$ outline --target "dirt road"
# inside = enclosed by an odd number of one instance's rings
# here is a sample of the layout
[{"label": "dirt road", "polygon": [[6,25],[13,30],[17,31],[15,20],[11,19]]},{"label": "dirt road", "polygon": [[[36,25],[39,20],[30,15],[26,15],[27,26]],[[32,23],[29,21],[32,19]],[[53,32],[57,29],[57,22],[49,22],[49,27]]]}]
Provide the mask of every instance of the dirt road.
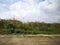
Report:
[{"label": "dirt road", "polygon": [[60,45],[60,35],[0,35],[0,45]]}]

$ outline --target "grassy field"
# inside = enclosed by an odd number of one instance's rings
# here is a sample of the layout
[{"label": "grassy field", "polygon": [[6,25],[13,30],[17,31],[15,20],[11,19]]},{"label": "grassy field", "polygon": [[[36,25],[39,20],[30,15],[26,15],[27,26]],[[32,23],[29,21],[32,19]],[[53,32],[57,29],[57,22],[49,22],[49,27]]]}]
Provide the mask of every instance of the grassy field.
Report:
[{"label": "grassy field", "polygon": [[48,35],[41,34],[37,35],[0,35],[0,45],[60,45],[60,35]]}]

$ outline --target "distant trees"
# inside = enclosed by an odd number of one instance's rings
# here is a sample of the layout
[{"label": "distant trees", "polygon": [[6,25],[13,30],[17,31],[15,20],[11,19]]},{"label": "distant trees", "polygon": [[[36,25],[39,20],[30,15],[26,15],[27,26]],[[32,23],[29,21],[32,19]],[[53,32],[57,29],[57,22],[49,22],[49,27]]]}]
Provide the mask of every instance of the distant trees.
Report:
[{"label": "distant trees", "polygon": [[3,29],[5,24],[4,20],[0,20],[0,30],[2,27]]},{"label": "distant trees", "polygon": [[7,25],[8,33],[14,33],[15,31],[16,26],[12,24],[9,24]]},{"label": "distant trees", "polygon": [[30,22],[24,23],[20,21],[16,20],[0,20],[0,34],[43,34],[41,33],[46,34],[58,34],[56,33],[60,34],[60,23],[50,23],[52,24],[48,23],[38,22]]}]

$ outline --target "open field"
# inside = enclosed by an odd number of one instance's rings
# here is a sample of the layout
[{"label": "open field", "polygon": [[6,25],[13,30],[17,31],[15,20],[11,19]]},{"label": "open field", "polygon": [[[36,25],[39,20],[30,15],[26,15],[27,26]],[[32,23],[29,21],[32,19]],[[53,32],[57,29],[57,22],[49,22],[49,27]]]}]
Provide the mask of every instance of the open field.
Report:
[{"label": "open field", "polygon": [[60,45],[60,35],[48,35],[40,34],[42,35],[38,34],[40,35],[0,35],[0,45]]}]

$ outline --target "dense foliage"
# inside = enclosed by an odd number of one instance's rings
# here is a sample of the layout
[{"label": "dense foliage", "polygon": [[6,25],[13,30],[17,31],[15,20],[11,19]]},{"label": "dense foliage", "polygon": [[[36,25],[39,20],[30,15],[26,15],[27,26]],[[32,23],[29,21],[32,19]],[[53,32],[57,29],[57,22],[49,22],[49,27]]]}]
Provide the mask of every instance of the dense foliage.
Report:
[{"label": "dense foliage", "polygon": [[59,34],[60,32],[60,23],[49,23],[37,22],[30,22],[24,23],[20,21],[16,20],[4,20],[0,19],[0,34]]}]

